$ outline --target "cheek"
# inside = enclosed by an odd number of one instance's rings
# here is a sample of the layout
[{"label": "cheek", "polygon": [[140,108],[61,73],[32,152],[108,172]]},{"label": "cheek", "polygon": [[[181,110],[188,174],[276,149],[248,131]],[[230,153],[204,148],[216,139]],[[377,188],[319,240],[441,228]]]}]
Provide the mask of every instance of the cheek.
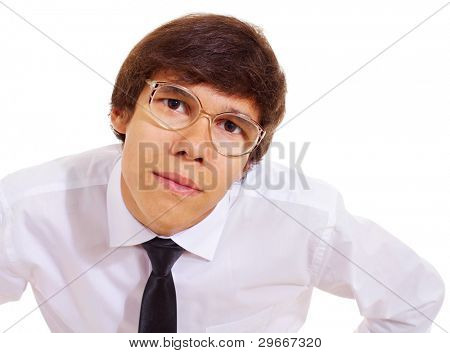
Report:
[{"label": "cheek", "polygon": [[[125,181],[132,191],[133,190],[137,189],[139,179],[138,170],[137,166],[139,163],[137,155],[131,145],[126,143],[123,150],[122,157],[122,174]],[[128,140],[128,135],[127,138]]]},{"label": "cheek", "polygon": [[167,155],[171,144],[173,140],[173,133],[154,126],[144,121],[141,121],[137,119],[133,125],[131,125],[127,131],[124,150],[127,149],[129,153],[127,157],[131,160],[132,159],[136,160],[134,167],[138,170],[139,165],[143,166],[145,164],[148,168],[149,164],[156,165],[163,164],[164,160],[163,160]]},{"label": "cheek", "polygon": [[217,183],[220,189],[227,189],[234,182],[240,179],[243,174],[243,170],[246,163],[248,157],[224,157],[218,160],[218,162],[215,166]]},{"label": "cheek", "polygon": [[138,116],[133,117],[132,121],[131,121],[127,131],[127,141],[130,137],[130,140],[135,142],[144,141],[153,141],[157,144],[161,144],[165,141],[169,141],[173,135],[172,131],[168,131],[161,128],[152,124],[152,122],[138,115]]}]

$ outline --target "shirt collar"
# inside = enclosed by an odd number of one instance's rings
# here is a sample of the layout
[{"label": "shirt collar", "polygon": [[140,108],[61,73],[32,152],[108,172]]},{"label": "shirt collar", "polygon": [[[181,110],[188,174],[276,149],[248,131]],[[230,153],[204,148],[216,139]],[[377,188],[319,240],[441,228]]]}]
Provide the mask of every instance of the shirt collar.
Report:
[{"label": "shirt collar", "polygon": [[[114,247],[136,245],[152,239],[158,235],[138,221],[129,211],[126,206],[122,197],[120,184],[121,176],[122,155],[119,155],[115,162],[114,166],[110,175],[107,187],[107,212],[109,232],[109,246]],[[239,183],[234,183],[208,216],[198,223],[191,227],[169,237],[175,242],[186,250],[210,261],[212,260],[225,225],[230,207],[239,193],[241,184]]]}]

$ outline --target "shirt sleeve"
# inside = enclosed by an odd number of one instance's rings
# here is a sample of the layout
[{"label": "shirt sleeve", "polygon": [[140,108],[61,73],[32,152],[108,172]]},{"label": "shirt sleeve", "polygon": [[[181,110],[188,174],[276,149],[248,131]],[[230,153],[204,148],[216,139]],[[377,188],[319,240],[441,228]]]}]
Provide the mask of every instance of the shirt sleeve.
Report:
[{"label": "shirt sleeve", "polygon": [[12,213],[7,203],[2,190],[2,186],[0,182],[0,304],[10,301],[18,300],[22,295],[26,287],[27,283],[25,279],[18,275],[14,269],[17,264],[15,261],[14,249],[10,240],[11,227],[12,223]]},{"label": "shirt sleeve", "polygon": [[428,332],[443,303],[445,291],[444,282],[433,266],[418,255],[409,247],[380,226],[369,219],[353,215],[347,211],[341,194],[337,192],[336,202],[329,231],[324,233],[320,246],[324,247],[322,261],[314,281],[315,287],[338,296],[355,299],[363,319],[354,332]]}]

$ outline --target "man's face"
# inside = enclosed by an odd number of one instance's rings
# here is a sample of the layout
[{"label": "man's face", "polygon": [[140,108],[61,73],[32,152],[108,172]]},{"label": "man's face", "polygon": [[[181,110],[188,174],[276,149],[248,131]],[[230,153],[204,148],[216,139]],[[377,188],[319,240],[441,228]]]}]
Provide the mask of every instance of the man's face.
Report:
[{"label": "man's face", "polygon": [[[237,157],[223,156],[215,150],[210,139],[208,118],[202,117],[194,124],[181,130],[171,131],[162,128],[150,117],[148,102],[151,89],[147,84],[139,96],[132,118],[128,117],[114,108],[111,113],[111,122],[116,130],[126,135],[123,151],[121,189],[125,204],[135,218],[159,235],[171,235],[194,225],[207,216],[233,183],[241,178],[248,159],[249,154]],[[200,99],[204,110],[211,114],[226,112],[226,107],[233,107],[259,122],[258,110],[250,100],[228,96],[217,92],[210,86],[203,84],[194,85],[182,84],[189,89]],[[174,173],[190,179],[199,190],[186,189],[179,192],[172,182],[155,174]],[[153,80],[174,82],[176,76],[162,72],[153,76]]]}]

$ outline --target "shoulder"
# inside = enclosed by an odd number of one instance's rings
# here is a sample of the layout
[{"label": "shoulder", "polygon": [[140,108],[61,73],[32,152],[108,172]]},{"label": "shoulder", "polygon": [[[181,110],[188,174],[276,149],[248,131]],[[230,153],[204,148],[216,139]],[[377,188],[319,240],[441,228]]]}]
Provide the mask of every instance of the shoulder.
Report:
[{"label": "shoulder", "polygon": [[116,159],[120,156],[121,150],[121,144],[113,144],[57,158],[46,162],[21,169],[5,175],[0,180],[0,186],[7,203],[11,206],[17,202],[25,199],[29,197],[51,192],[63,191],[65,190],[96,185],[107,184],[111,170]]},{"label": "shoulder", "polygon": [[255,166],[248,174],[242,185],[242,194],[249,197],[261,198],[270,201],[275,201],[309,207],[319,211],[329,212],[334,212],[337,201],[340,195],[339,190],[333,185],[320,178],[314,177],[297,170],[295,167],[290,167],[280,163],[263,159],[260,163]]}]

